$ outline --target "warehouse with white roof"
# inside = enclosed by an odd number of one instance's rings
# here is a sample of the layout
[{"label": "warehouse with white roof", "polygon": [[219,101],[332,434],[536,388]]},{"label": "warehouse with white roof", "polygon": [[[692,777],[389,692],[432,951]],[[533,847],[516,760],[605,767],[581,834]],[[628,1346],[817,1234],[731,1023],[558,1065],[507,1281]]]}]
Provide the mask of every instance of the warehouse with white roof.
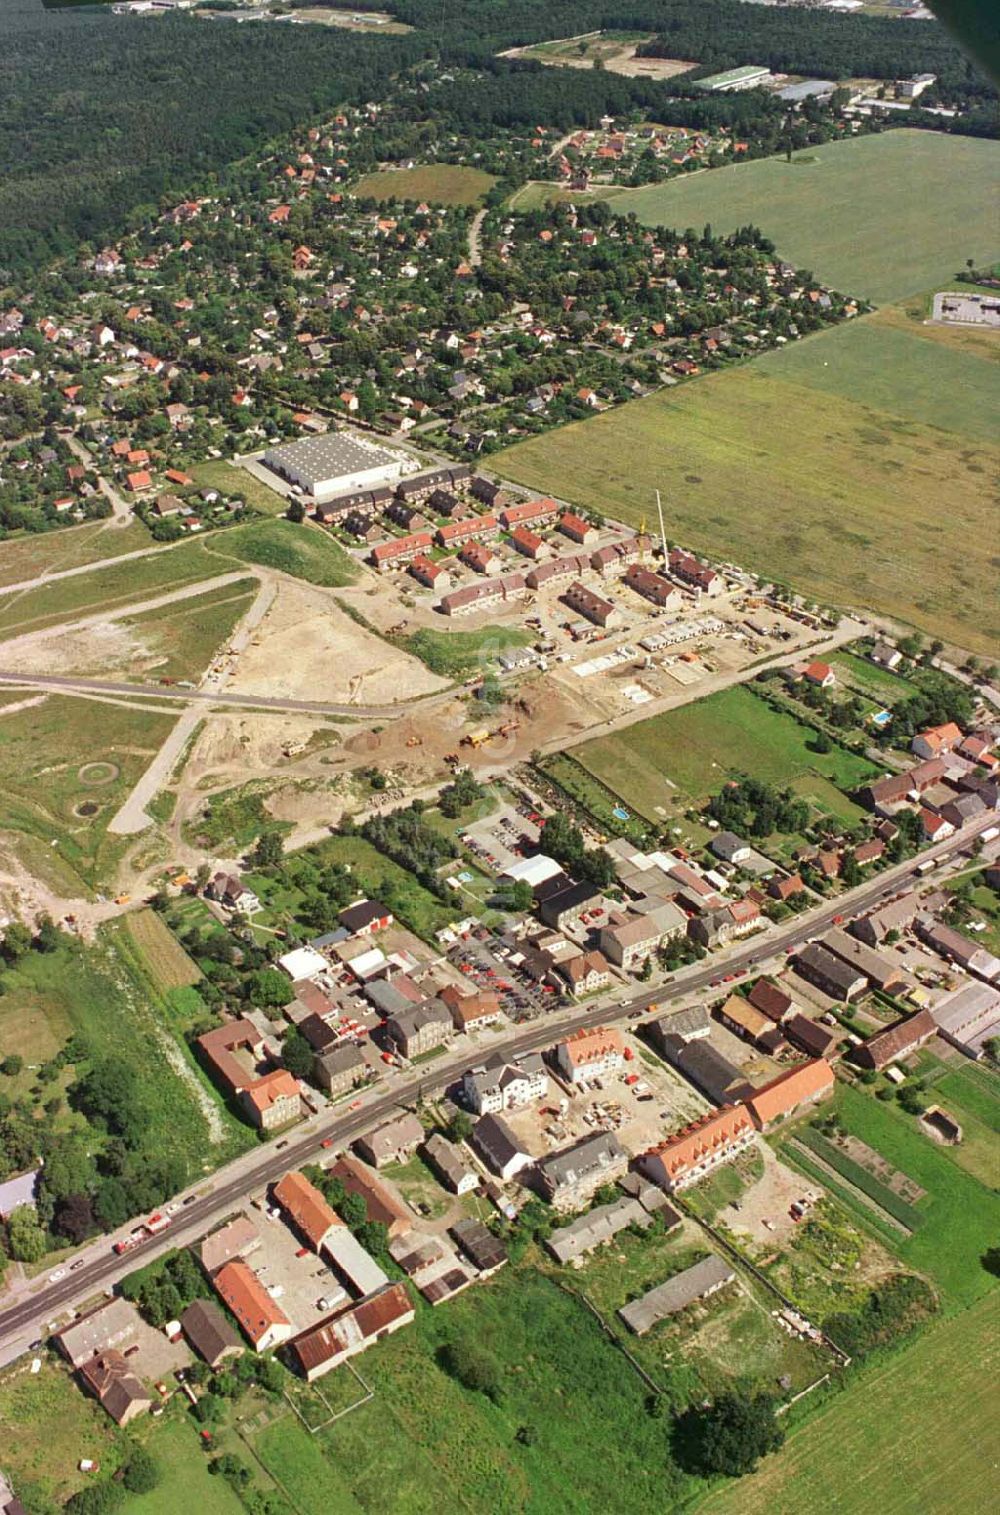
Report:
[{"label": "warehouse with white roof", "polygon": [[298,486],[320,505],[341,494],[386,485],[400,479],[405,473],[414,471],[414,467],[407,455],[380,446],[359,433],[341,430],[308,437],[268,449],[263,455],[262,462],[293,485]]}]

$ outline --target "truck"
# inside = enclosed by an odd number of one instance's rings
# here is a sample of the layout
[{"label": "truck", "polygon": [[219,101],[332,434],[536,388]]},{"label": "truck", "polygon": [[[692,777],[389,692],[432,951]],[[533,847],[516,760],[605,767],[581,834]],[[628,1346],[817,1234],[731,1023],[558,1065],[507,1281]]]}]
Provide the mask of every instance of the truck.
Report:
[{"label": "truck", "polygon": [[171,1223],[171,1216],[156,1211],[145,1223],[144,1229],[150,1236],[154,1236],[165,1230]]}]

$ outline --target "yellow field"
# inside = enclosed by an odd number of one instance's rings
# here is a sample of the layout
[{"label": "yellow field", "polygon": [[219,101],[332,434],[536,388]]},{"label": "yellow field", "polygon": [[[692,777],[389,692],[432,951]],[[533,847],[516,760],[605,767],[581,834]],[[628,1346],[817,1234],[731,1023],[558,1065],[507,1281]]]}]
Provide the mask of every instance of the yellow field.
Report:
[{"label": "yellow field", "polygon": [[947,1511],[949,1515],[970,1515],[996,1506],[999,1492],[996,1474],[997,1409],[1000,1371],[1000,1314],[995,1290],[969,1310],[932,1328],[911,1349],[902,1351],[885,1366],[859,1375],[855,1383],[795,1432],[780,1453],[766,1461],[755,1476],[724,1487],[698,1505],[699,1515],[920,1515]]},{"label": "yellow field", "polygon": [[199,981],[202,975],[195,963],[187,954],[158,914],[149,908],[126,916],[128,933],[141,955],[146,968],[158,987],[163,990],[191,985]]}]

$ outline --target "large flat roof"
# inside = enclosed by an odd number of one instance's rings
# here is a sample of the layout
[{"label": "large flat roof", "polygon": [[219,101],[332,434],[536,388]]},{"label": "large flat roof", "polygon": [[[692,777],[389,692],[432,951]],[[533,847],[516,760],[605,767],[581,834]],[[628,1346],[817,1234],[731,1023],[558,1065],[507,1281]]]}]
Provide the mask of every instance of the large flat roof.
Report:
[{"label": "large flat roof", "polygon": [[403,464],[405,460],[402,454],[380,447],[363,436],[345,431],[337,431],[304,438],[269,449],[264,453],[264,462],[269,466],[282,470],[290,470],[320,481],[369,470]]}]

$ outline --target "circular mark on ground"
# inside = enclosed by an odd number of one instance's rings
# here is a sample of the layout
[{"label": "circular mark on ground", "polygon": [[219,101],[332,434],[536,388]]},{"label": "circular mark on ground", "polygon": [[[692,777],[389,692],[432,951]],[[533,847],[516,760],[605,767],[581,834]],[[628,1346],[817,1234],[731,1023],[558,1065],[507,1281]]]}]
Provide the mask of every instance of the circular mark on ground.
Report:
[{"label": "circular mark on ground", "polygon": [[87,818],[95,816],[99,811],[101,807],[95,802],[91,801],[86,801],[74,807],[74,815],[80,818]]},{"label": "circular mark on ground", "polygon": [[98,787],[111,783],[119,777],[120,769],[116,764],[106,761],[96,761],[82,765],[78,771],[78,778],[80,782],[90,787]]}]

